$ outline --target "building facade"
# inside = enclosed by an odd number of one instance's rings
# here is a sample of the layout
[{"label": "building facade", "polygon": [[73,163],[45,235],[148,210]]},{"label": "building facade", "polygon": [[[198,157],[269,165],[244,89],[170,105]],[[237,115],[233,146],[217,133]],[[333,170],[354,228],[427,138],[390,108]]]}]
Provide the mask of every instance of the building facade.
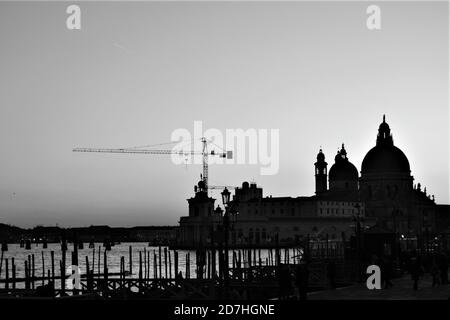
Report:
[{"label": "building facade", "polygon": [[[323,151],[320,149],[314,164],[315,174],[315,196],[283,197],[263,196],[263,189],[254,183],[243,182],[241,187],[235,189],[233,198],[229,206],[231,221],[229,240],[230,245],[252,245],[261,246],[273,244],[277,237],[280,243],[295,243],[305,237],[316,239],[347,239],[357,232],[357,225],[363,229],[376,226],[404,237],[435,232],[438,221],[438,208],[433,197],[421,188],[420,183],[414,186],[408,159],[401,150],[394,145],[390,128],[383,115],[383,121],[379,127],[376,144],[366,155],[362,163],[360,176],[355,165],[350,162],[344,144],[339,149],[329,170]],[[222,223],[223,210],[218,207],[214,209],[215,199],[209,197],[201,180],[197,187],[194,197],[188,199],[189,207],[189,216],[181,217],[178,242],[186,246],[195,246],[200,243],[207,244],[224,240],[216,234]]]}]

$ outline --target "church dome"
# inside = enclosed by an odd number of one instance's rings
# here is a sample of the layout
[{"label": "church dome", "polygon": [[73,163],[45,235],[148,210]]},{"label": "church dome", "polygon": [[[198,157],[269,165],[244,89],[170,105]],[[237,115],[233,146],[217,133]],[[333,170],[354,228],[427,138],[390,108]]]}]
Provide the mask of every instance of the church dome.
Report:
[{"label": "church dome", "polygon": [[389,126],[385,121],[385,117],[383,115],[383,121],[379,127],[376,146],[371,149],[366,155],[363,160],[361,168],[361,174],[368,173],[410,173],[410,167],[408,159],[400,149],[394,146],[392,137]]},{"label": "church dome", "polygon": [[339,180],[345,180],[350,181],[358,179],[358,171],[356,167],[348,160],[346,151],[343,144],[341,150],[337,154],[335,158],[335,163],[331,167],[329,171],[329,177],[330,181]]},{"label": "church dome", "polygon": [[364,173],[393,172],[400,173],[410,173],[410,167],[409,162],[407,158],[403,152],[398,148],[394,146],[375,146],[367,153],[363,160],[362,165],[361,172]]}]

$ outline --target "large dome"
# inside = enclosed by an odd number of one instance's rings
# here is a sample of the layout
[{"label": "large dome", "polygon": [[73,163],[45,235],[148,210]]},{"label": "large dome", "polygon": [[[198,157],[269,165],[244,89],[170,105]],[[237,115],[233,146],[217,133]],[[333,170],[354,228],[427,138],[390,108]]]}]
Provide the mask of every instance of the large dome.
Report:
[{"label": "large dome", "polygon": [[376,145],[366,155],[363,160],[361,168],[361,173],[410,173],[410,167],[408,159],[400,149],[394,146],[392,137],[389,126],[385,121],[385,117],[383,115],[383,121],[379,127]]},{"label": "large dome", "polygon": [[376,146],[369,151],[364,158],[362,163],[361,172],[364,173],[376,173],[385,172],[406,173],[410,173],[410,167],[409,162],[407,158],[403,152],[398,148],[392,145],[393,146]]},{"label": "large dome", "polygon": [[329,179],[335,181],[340,180],[344,180],[349,181],[358,179],[358,171],[354,165],[348,160],[346,151],[343,144],[341,150],[337,154],[335,158],[335,163],[331,167],[329,171]]}]

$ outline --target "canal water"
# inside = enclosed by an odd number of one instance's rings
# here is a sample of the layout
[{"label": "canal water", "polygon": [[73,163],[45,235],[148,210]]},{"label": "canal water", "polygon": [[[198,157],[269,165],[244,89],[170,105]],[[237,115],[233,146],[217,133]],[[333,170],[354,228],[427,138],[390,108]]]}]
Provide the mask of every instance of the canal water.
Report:
[{"label": "canal water", "polygon": [[[11,262],[13,257],[16,268],[16,278],[24,278],[25,274],[25,261],[27,261],[29,256],[34,255],[35,263],[35,277],[47,276],[48,270],[51,272],[51,251],[54,251],[55,276],[59,277],[61,273],[60,264],[62,257],[61,244],[57,243],[49,243],[47,248],[43,249],[41,244],[32,244],[30,249],[20,248],[20,244],[8,244],[8,251],[4,252],[1,274],[0,279],[5,279],[5,259],[9,259],[9,277],[11,280]],[[119,273],[121,257],[125,258],[125,271],[129,272],[129,247],[132,246],[132,274],[126,277],[138,278],[139,274],[139,252],[141,252],[143,266],[145,253],[149,256],[149,273],[151,279],[154,275],[154,254],[156,254],[159,263],[159,247],[148,246],[148,243],[140,242],[135,243],[122,243],[114,245],[110,251],[106,251],[107,257],[107,264],[109,273]],[[104,253],[105,249],[102,243],[95,243],[95,248],[89,248],[86,242],[83,249],[78,249],[78,266],[82,275],[86,273],[86,256],[88,257],[90,269],[94,269],[94,274],[103,273],[104,259]],[[190,259],[189,268],[190,278],[196,278],[196,254],[194,250],[178,250],[178,270],[186,277],[186,255],[190,252]],[[256,257],[252,258],[254,264],[259,264],[259,250],[260,252],[262,264],[266,265],[266,258],[270,258],[269,250],[266,249],[256,250]],[[171,273],[173,279],[175,274],[174,257],[174,252],[166,247],[169,255],[170,251],[171,271],[169,273],[169,256],[167,259],[167,279]],[[73,245],[68,243],[68,248],[66,252],[66,274],[70,275],[71,257],[73,250]],[[157,265],[158,277],[166,278],[166,272],[164,250],[165,247],[161,247],[161,259],[162,261],[161,276]],[[289,249],[289,262],[293,263],[298,251],[294,249]],[[285,249],[280,250],[281,257],[281,261],[285,261]],[[24,288],[24,282],[15,284],[17,288]],[[229,261],[231,267],[232,264],[232,251],[230,250]],[[60,287],[59,281],[55,282],[56,289]],[[218,258],[216,255],[216,270],[218,270]],[[41,281],[36,281],[36,286],[40,285]],[[0,284],[0,288],[4,288],[4,284]]]}]

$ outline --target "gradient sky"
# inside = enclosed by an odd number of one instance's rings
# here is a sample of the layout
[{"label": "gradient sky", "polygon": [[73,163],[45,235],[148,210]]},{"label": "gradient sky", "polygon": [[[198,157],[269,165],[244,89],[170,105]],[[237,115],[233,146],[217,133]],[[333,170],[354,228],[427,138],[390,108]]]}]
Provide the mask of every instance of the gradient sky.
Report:
[{"label": "gradient sky", "polygon": [[277,175],[261,177],[258,165],[211,165],[209,183],[219,185],[240,185],[244,180],[255,181],[264,188],[264,195],[300,197],[314,194],[314,161],[321,145],[331,166],[338,146],[344,141],[351,162],[360,170],[362,159],[375,142],[378,127],[384,113],[393,133],[395,145],[401,148],[409,159],[413,176],[441,203],[449,203],[448,3],[411,2],[391,3],[381,2],[382,28],[379,32],[366,29],[366,2],[208,3],[204,2],[136,3],[79,3],[82,10],[82,30],[69,32],[65,25],[67,3],[18,3],[0,2],[0,9],[0,222],[28,227],[36,225],[85,226],[102,223],[117,226],[152,225],[176,225],[180,216],[187,215],[187,202],[201,171],[201,165],[175,166],[167,155],[73,154],[72,147],[126,147],[168,142],[174,129],[183,128],[193,131],[193,120],[202,120],[205,128],[230,129],[280,129],[280,169]]}]

